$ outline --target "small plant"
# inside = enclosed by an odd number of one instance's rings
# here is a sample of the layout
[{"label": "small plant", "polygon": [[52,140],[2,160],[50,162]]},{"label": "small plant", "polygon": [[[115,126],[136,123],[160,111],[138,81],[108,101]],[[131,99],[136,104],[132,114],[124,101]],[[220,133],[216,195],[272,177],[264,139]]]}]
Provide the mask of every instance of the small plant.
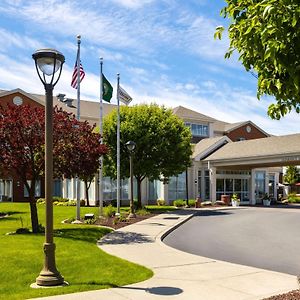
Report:
[{"label": "small plant", "polygon": [[38,225],[38,232],[41,233],[45,233],[45,228],[40,222]]},{"label": "small plant", "polygon": [[114,216],[116,212],[116,208],[115,208],[111,205],[109,205],[103,208],[103,214],[104,216],[110,218],[108,217],[112,217]]},{"label": "small plant", "polygon": [[176,207],[184,207],[186,205],[186,201],[185,201],[181,199],[176,199],[178,200],[173,201],[173,205]]},{"label": "small plant", "polygon": [[165,206],[166,205],[166,201],[163,199],[158,199],[157,201],[157,205],[160,206]]},{"label": "small plant", "polygon": [[136,212],[137,215],[144,216],[148,215],[151,213],[145,208],[141,208],[143,209],[138,209]]},{"label": "small plant", "polygon": [[85,206],[85,200],[83,199],[80,200],[80,204],[81,208],[83,206]]},{"label": "small plant", "polygon": [[92,225],[96,222],[96,218],[94,217],[95,218],[86,219],[84,222],[85,224]]},{"label": "small plant", "polygon": [[231,196],[231,200],[233,201],[240,202],[240,200],[238,196],[239,195],[235,193]]}]

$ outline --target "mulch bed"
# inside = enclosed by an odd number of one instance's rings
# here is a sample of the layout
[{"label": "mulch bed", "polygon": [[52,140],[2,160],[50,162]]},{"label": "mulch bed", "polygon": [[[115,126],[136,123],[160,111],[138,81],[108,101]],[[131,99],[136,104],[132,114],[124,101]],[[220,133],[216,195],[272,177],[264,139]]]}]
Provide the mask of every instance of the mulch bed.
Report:
[{"label": "mulch bed", "polygon": [[133,224],[149,218],[154,216],[157,214],[147,214],[147,215],[140,216],[142,215],[136,215],[136,218],[133,218],[127,219],[123,221],[118,221],[118,222],[114,224],[114,221],[115,217],[105,218],[98,218],[94,224],[96,225],[107,226],[112,228],[117,229]]},{"label": "mulch bed", "polygon": [[293,290],[293,291],[284,294],[276,295],[268,298],[262,299],[265,300],[299,300],[300,298],[300,290]]}]

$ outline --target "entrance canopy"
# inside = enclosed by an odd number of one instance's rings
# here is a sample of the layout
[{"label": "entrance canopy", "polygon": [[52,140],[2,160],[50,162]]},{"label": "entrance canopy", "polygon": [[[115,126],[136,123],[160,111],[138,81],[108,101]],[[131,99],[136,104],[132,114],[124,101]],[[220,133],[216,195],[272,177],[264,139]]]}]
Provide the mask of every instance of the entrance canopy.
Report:
[{"label": "entrance canopy", "polygon": [[248,168],[269,167],[293,165],[300,165],[300,134],[291,134],[293,135],[278,136],[235,142],[229,142],[224,144],[210,155],[203,159],[203,161],[211,163],[214,167],[233,168]]}]

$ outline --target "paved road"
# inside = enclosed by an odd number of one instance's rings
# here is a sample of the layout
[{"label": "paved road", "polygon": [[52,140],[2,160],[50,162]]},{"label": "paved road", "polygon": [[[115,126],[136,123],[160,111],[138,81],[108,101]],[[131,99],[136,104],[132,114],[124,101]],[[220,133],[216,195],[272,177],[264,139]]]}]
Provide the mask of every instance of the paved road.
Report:
[{"label": "paved road", "polygon": [[280,208],[270,208],[258,207],[256,208],[244,208],[216,211],[200,211],[199,214],[178,228],[164,239],[165,244],[183,251],[215,259],[282,272],[294,275],[300,275],[300,209]]}]

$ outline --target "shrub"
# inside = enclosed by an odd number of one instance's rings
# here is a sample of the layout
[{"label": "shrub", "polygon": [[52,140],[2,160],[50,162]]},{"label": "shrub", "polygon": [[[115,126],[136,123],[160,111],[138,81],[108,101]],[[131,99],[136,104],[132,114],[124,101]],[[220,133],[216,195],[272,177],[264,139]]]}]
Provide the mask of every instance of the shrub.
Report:
[{"label": "shrub", "polygon": [[85,206],[85,204],[86,204],[84,199],[81,199],[80,202],[80,206]]},{"label": "shrub", "polygon": [[36,204],[45,204],[45,199],[44,198],[40,198],[39,199],[38,198],[36,202],[38,203]]},{"label": "shrub", "polygon": [[186,205],[186,201],[185,201],[181,199],[176,199],[178,200],[173,201],[173,205],[176,207],[184,207]]},{"label": "shrub", "polygon": [[157,201],[157,205],[160,206],[165,206],[166,205],[166,201],[163,199],[158,199]]},{"label": "shrub", "polygon": [[59,196],[54,196],[53,199],[53,201],[58,202],[67,202],[70,200],[68,198],[58,197]]},{"label": "shrub", "polygon": [[136,212],[136,214],[142,216],[149,215],[150,213],[150,212],[146,210],[148,209],[143,208],[142,209],[138,209]]},{"label": "shrub", "polygon": [[298,197],[297,198],[296,193],[289,193],[288,196],[288,202],[291,203],[300,203],[300,197]]},{"label": "shrub", "polygon": [[116,211],[116,209],[111,205],[109,205],[103,208],[103,215],[106,217],[111,217],[115,215]]},{"label": "shrub", "polygon": [[87,224],[91,225],[95,223],[96,222],[96,218],[95,217],[93,218],[84,220],[84,223]]},{"label": "shrub", "polygon": [[27,228],[19,228],[16,230],[16,234],[26,234],[30,233],[30,230]]},{"label": "shrub", "polygon": [[189,206],[195,206],[196,200],[192,199],[190,200],[188,200]]}]

